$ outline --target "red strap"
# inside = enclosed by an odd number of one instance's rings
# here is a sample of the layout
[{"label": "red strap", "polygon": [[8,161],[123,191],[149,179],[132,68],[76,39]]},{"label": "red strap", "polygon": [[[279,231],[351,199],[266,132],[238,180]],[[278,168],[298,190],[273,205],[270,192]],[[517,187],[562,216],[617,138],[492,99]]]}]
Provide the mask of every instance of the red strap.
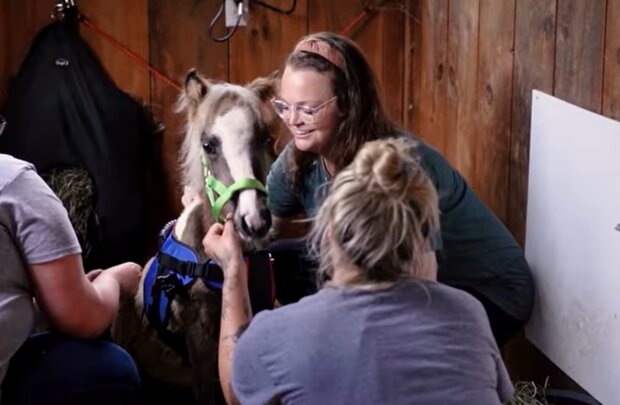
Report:
[{"label": "red strap", "polygon": [[136,53],[102,30],[85,16],[81,16],[80,21],[87,27],[103,37],[105,39],[140,65],[148,70],[158,78],[176,90],[181,92],[181,87],[152,66],[137,54]]},{"label": "red strap", "polygon": [[368,14],[367,10],[365,9],[358,15],[350,21],[344,29],[340,32],[342,36],[347,36],[353,28],[365,18]]},{"label": "red strap", "polygon": [[[87,27],[110,42],[110,43],[137,63],[151,72],[156,77],[164,82],[176,90],[181,92],[181,87],[152,66],[136,53],[110,35],[102,30],[88,18],[84,16],[81,16],[80,21]],[[341,31],[341,35],[346,36],[365,18],[369,15],[368,11],[365,9],[349,22],[345,28]]]}]

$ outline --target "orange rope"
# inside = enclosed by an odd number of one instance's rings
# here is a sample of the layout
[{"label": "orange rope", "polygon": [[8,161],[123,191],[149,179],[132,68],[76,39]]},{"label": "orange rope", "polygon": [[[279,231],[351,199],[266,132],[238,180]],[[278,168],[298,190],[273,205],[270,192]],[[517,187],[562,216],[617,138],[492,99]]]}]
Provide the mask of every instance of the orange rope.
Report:
[{"label": "orange rope", "polygon": [[136,53],[102,30],[90,20],[82,15],[80,21],[87,27],[103,37],[122,52],[137,63],[151,72],[155,76],[176,90],[181,92],[181,87],[152,66]]},{"label": "orange rope", "polygon": [[365,18],[368,14],[367,10],[363,10],[362,12],[349,22],[345,28],[340,32],[342,36],[347,36],[353,28]]}]

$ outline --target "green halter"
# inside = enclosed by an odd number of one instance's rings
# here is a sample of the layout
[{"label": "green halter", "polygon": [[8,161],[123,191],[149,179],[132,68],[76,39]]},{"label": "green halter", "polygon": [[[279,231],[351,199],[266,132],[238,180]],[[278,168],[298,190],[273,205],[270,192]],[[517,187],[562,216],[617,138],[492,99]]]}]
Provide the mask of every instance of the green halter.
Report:
[{"label": "green halter", "polygon": [[[224,218],[221,217],[221,211],[225,204],[239,191],[247,189],[255,189],[264,193],[267,194],[267,189],[261,182],[255,179],[242,179],[227,187],[212,175],[208,168],[205,154],[204,151],[201,155],[201,160],[203,171],[203,175],[205,182],[205,193],[211,205],[213,219],[219,222],[224,222]],[[219,197],[215,198],[216,193]]]}]

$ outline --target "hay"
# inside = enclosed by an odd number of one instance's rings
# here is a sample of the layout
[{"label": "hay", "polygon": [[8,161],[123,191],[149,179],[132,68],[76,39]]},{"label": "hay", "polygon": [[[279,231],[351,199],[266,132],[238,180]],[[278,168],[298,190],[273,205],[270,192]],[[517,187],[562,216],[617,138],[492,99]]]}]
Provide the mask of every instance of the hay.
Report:
[{"label": "hay", "polygon": [[508,405],[550,405],[547,401],[545,395],[545,390],[547,386],[547,381],[542,387],[532,382],[521,381],[514,384],[515,390],[513,398],[505,404]]},{"label": "hay", "polygon": [[80,242],[84,255],[88,254],[91,248],[92,244],[89,238],[89,227],[91,223],[91,218],[94,214],[95,194],[94,184],[90,176],[86,170],[75,168],[66,168],[62,169],[53,169],[42,175],[42,177],[62,202],[68,213],[71,222]]}]

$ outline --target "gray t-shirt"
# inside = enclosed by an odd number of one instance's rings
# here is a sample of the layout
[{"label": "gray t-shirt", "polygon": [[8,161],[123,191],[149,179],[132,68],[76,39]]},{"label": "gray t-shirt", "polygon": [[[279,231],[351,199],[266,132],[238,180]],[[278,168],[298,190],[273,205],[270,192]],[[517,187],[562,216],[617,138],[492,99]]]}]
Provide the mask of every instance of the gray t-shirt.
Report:
[{"label": "gray t-shirt", "polygon": [[242,404],[282,403],[287,404],[468,404],[499,404],[512,396],[513,388],[490,329],[489,323],[482,305],[467,293],[438,283],[409,280],[382,291],[327,288],[296,303],[274,310],[259,313],[238,341],[233,360],[232,387]]},{"label": "gray t-shirt", "polygon": [[0,330],[2,334],[0,341],[0,384],[4,378],[9,360],[26,339],[32,329],[35,315],[33,304],[34,293],[25,267],[29,264],[36,264],[48,262],[68,255],[81,253],[81,249],[70,222],[66,211],[61,202],[52,191],[36,173],[32,165],[4,154],[0,154]]}]

